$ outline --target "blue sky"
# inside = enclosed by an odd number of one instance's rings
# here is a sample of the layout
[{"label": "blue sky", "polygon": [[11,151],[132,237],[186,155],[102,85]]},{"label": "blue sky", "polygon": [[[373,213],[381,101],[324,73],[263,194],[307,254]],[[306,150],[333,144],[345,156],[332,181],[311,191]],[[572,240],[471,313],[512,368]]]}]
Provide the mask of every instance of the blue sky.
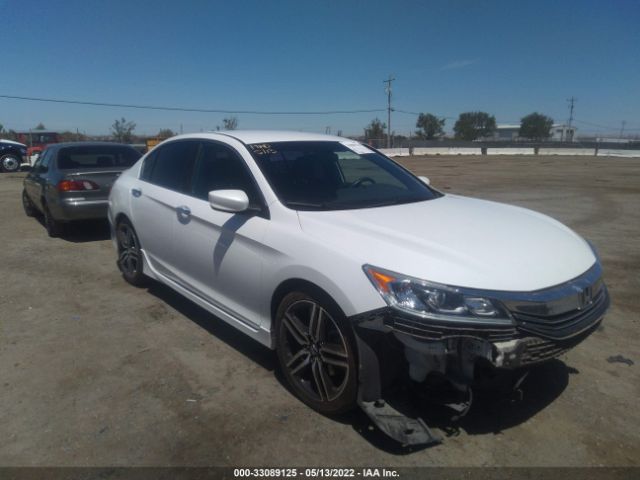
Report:
[{"label": "blue sky", "polygon": [[[580,133],[617,132],[625,119],[627,132],[640,135],[640,1],[543,1],[280,1],[58,1],[0,0],[0,47],[1,57],[0,94],[11,95],[212,109],[285,111],[379,109],[387,107],[383,79],[394,74],[393,107],[412,112],[429,112],[449,118],[445,128],[450,131],[459,113],[479,109],[494,114],[500,123],[516,122],[531,111],[540,111],[563,123],[568,118],[567,97],[576,96],[575,118]],[[226,114],[152,111],[28,102],[0,98],[0,122],[7,128],[26,129],[42,122],[51,129],[107,133],[115,118],[124,117],[137,123],[137,133],[154,133],[164,127],[187,132],[214,129]],[[284,128],[313,131],[342,130],[344,134],[358,134],[375,115],[386,121],[386,112],[318,116],[237,114],[240,128]],[[415,128],[416,116],[395,112],[391,123],[394,130],[405,135]]]}]

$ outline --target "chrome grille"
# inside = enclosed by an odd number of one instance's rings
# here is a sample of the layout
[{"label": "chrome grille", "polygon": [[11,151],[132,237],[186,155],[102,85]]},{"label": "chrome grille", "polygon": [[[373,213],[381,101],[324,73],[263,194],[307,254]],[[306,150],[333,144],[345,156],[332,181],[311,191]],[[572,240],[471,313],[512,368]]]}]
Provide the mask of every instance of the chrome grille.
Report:
[{"label": "chrome grille", "polygon": [[513,339],[517,332],[514,326],[503,326],[489,327],[485,325],[475,327],[469,324],[458,326],[445,325],[440,325],[433,323],[428,323],[421,319],[415,319],[404,316],[394,316],[385,320],[385,324],[396,331],[410,335],[414,337],[430,340],[440,340],[445,338],[458,337],[469,337],[484,338],[491,341],[503,341]]},{"label": "chrome grille", "polygon": [[532,315],[519,312],[511,312],[518,323],[518,329],[526,332],[533,333],[544,338],[558,340],[572,337],[587,329],[602,318],[609,305],[609,297],[606,287],[602,286],[596,296],[588,308],[579,309],[575,309],[559,314],[547,316],[545,315]]},{"label": "chrome grille", "polygon": [[577,345],[592,333],[598,327],[598,321],[581,333],[566,340],[553,340],[536,337],[531,337],[523,340],[525,343],[525,347],[520,358],[521,365],[528,365],[544,361],[558,357]]}]

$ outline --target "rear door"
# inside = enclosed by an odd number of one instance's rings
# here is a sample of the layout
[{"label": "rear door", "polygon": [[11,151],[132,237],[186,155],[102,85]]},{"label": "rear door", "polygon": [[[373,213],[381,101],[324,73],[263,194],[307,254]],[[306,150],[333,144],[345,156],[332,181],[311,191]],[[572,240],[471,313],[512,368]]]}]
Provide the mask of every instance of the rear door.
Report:
[{"label": "rear door", "polygon": [[132,220],[142,246],[152,267],[159,273],[175,281],[177,277],[175,263],[176,253],[180,247],[175,245],[173,234],[174,225],[183,217],[179,209],[183,204],[182,199],[185,192],[189,191],[191,174],[199,147],[198,140],[179,140],[166,143],[154,150],[143,162],[139,179],[130,190]]},{"label": "rear door", "polygon": [[41,208],[40,203],[41,203],[38,197],[38,189],[36,179],[37,175],[41,168],[42,159],[45,157],[42,154],[36,161],[28,175],[25,178],[24,183],[24,187],[25,191],[31,202],[38,206],[38,208]]},{"label": "rear door", "polygon": [[41,210],[43,209],[43,205],[42,200],[45,196],[47,192],[47,183],[51,160],[53,153],[53,149],[47,149],[38,159],[32,171],[29,175],[25,187],[27,188],[27,192],[33,203]]}]

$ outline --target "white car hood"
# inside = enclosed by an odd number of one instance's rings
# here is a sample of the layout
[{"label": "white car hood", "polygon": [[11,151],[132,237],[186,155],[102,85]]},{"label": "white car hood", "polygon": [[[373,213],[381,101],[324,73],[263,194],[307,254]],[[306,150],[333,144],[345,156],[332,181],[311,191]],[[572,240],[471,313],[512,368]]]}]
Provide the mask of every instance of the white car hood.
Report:
[{"label": "white car hood", "polygon": [[596,258],[587,242],[568,228],[550,217],[519,207],[453,195],[446,195],[440,198],[423,202],[377,208],[321,212],[313,211],[298,211],[302,230],[324,244],[340,251],[362,264],[369,264],[418,278],[449,285],[504,291],[531,291],[558,285],[582,274],[594,264]]},{"label": "white car hood", "polygon": [[15,141],[5,139],[1,139],[0,137],[0,141],[11,144],[19,146],[24,148],[28,147],[26,145]]}]

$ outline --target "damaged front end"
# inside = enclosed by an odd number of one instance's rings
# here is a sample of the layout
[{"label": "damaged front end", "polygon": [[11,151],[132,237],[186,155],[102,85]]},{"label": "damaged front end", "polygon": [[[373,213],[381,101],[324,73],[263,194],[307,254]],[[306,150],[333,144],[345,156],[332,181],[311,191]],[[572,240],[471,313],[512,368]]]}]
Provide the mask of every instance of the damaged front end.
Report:
[{"label": "damaged front end", "polygon": [[[459,418],[470,409],[473,388],[480,383],[488,370],[496,374],[518,372],[513,378],[514,388],[525,378],[528,367],[557,357],[578,344],[597,329],[610,303],[600,264],[596,263],[592,268],[579,277],[559,286],[533,292],[492,292],[446,287],[445,294],[453,291],[452,298],[436,298],[446,310],[457,314],[444,315],[429,303],[435,295],[440,295],[441,289],[423,281],[398,279],[396,274],[378,269],[365,270],[390,306],[352,316],[359,356],[359,384],[358,403],[377,426],[388,435],[405,445],[437,443],[441,441],[420,418],[411,418],[394,409],[384,398],[385,388],[405,374],[414,384],[425,384],[433,375],[443,378],[464,397],[464,401],[449,405]],[[419,302],[423,312],[415,308]],[[472,305],[465,309],[457,305]],[[476,315],[472,309],[477,306]]]}]

